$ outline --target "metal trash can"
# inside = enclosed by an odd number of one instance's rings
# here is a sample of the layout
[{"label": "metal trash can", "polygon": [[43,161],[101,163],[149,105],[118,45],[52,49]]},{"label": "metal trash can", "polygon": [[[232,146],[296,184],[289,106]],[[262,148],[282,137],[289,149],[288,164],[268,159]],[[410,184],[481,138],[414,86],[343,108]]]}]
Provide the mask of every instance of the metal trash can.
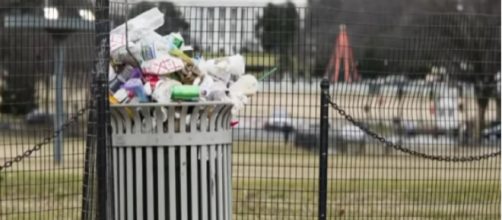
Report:
[{"label": "metal trash can", "polygon": [[135,219],[184,220],[206,219],[215,220],[231,220],[231,154],[232,136],[230,124],[232,103],[210,102],[208,103],[179,103],[165,104],[153,103],[133,105],[111,105],[113,174],[114,178],[114,210],[116,219],[125,220]]}]

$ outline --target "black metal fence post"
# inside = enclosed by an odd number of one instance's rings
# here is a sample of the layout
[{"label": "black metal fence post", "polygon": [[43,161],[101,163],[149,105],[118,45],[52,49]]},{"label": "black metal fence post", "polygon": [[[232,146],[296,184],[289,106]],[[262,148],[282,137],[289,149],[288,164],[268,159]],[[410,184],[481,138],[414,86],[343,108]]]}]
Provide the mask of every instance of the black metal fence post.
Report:
[{"label": "black metal fence post", "polygon": [[328,102],[329,82],[327,79],[323,79],[321,83],[321,93],[320,126],[320,152],[319,154],[320,158],[319,181],[319,185],[318,220],[325,220],[327,212],[327,184],[328,180],[327,176],[328,166],[328,125],[329,107]]},{"label": "black metal fence post", "polygon": [[108,138],[109,137],[108,130],[109,121],[108,112],[108,98],[107,94],[108,86],[108,80],[107,80],[109,60],[109,34],[110,30],[109,11],[109,0],[96,0],[96,21],[95,25],[96,37],[96,42],[98,57],[95,68],[95,79],[96,92],[95,96],[96,100],[97,120],[96,131],[97,139],[96,157],[97,191],[96,220],[104,220],[113,219],[112,213],[110,209],[112,203],[109,199],[114,198],[109,194],[110,190],[109,183],[110,175],[108,163],[109,163]]}]

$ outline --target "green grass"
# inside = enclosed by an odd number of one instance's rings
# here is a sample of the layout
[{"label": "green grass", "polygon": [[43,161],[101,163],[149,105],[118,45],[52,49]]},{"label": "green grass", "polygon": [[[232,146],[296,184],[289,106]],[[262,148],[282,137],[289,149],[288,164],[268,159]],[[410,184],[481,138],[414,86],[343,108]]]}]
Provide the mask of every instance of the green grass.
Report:
[{"label": "green grass", "polygon": [[[329,155],[329,171],[330,175],[328,201],[329,216],[350,219],[364,217],[371,219],[386,218],[447,219],[497,219],[500,214],[500,187],[497,160],[486,161],[482,164],[451,164],[426,161],[411,157]],[[317,194],[318,156],[316,152],[312,152],[275,142],[270,143],[241,141],[234,143],[234,173],[237,177],[234,181],[234,214],[239,219],[316,219],[318,195]],[[481,171],[481,167],[487,170]]]},{"label": "green grass", "polygon": [[[245,64],[248,66],[259,66],[272,67],[276,65],[277,65],[277,55],[269,53],[245,53],[241,55],[243,55],[245,59]],[[203,55],[206,59],[212,59],[226,56],[225,54],[211,53],[204,52]]]},{"label": "green grass", "polygon": [[0,187],[0,215],[4,220],[35,219],[47,220],[54,219],[79,219],[81,203],[82,181],[81,175],[54,171],[42,173],[28,172],[20,172],[5,174],[1,174]]},{"label": "green grass", "polygon": [[[373,219],[385,218],[448,219],[497,219],[500,214],[500,182],[495,180],[500,176],[493,176],[489,170],[475,178],[468,177],[479,171],[464,169],[466,166],[457,165],[447,169],[465,171],[461,176],[451,179],[441,177],[442,164],[431,164],[423,168],[427,172],[437,172],[435,178],[418,175],[424,170],[413,170],[412,166],[419,166],[408,159],[380,157],[365,158],[356,156],[335,156],[330,156],[330,172],[342,172],[332,176],[328,186],[328,208],[330,218],[337,217],[344,219],[351,219],[363,216]],[[318,188],[316,153],[311,152],[285,145],[279,142],[235,142],[234,147],[234,165],[233,199],[234,219],[316,219],[317,214]],[[9,173],[0,173],[0,219],[4,220],[37,219],[43,220],[58,219],[79,219],[81,206],[82,176],[73,170],[64,171],[60,170],[42,173],[17,171]],[[388,165],[398,163],[402,170],[397,167],[387,168],[389,173],[372,176],[359,176],[348,178],[339,178],[354,172],[372,173],[372,165]],[[417,176],[411,178],[402,176],[396,172],[417,172]],[[482,167],[489,167],[488,163]],[[492,180],[482,179],[488,177]]]},{"label": "green grass", "polygon": [[258,66],[273,67],[277,65],[277,55],[268,53],[247,53],[242,55],[245,57],[245,62],[247,66]]},{"label": "green grass", "polygon": [[[471,219],[474,215],[493,214],[494,218],[500,215],[498,204],[500,204],[500,184],[496,181],[437,181],[387,180],[330,180],[328,188],[328,204],[330,216],[344,217],[349,219],[359,216],[386,217],[416,217],[428,219],[445,219],[458,218]],[[317,216],[317,209],[311,206],[317,204],[317,182],[312,180],[283,180],[277,179],[249,180],[235,180],[234,185],[239,186],[239,190],[234,190],[234,213],[241,217],[260,216],[307,216]]]},{"label": "green grass", "polygon": [[282,136],[278,136],[276,141],[272,142],[258,141],[239,141],[233,143],[233,153],[236,154],[278,154],[289,155],[294,153],[299,154],[308,155],[306,156],[311,156],[306,149],[298,148],[293,148],[289,146],[284,145],[282,141]]}]

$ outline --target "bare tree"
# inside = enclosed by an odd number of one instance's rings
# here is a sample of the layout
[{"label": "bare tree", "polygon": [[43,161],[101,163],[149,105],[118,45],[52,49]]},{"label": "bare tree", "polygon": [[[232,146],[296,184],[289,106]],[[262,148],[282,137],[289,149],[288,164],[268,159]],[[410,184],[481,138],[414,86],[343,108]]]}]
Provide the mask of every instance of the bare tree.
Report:
[{"label": "bare tree", "polygon": [[499,121],[501,104],[497,94],[495,77],[497,72],[500,71],[500,25],[500,8],[501,0],[478,0],[444,1],[425,0],[421,2],[421,8],[426,11],[430,11],[434,13],[428,16],[412,19],[410,25],[425,25],[428,30],[422,29],[418,32],[427,32],[435,37],[428,42],[430,48],[434,49],[422,54],[421,59],[426,59],[435,58],[434,64],[448,67],[449,77],[454,81],[463,81],[473,84],[478,108],[476,122],[475,137],[480,140],[482,130],[485,126],[485,117],[490,99],[495,98],[497,105],[497,116]]},{"label": "bare tree", "polygon": [[[0,72],[7,72],[6,76],[3,76],[4,84],[0,93],[2,97],[2,102],[0,106],[0,112],[7,113],[24,114],[32,110],[37,107],[35,96],[35,82],[44,79],[49,80],[53,70],[53,53],[54,47],[51,36],[46,29],[32,28],[4,28],[4,16],[18,16],[22,15],[37,16],[43,19],[43,11],[46,1],[42,0],[1,0],[0,5],[0,37]],[[66,68],[67,76],[78,80],[82,86],[83,79],[86,75],[81,73],[88,73],[92,68],[93,53],[94,53],[93,47],[88,47],[94,43],[94,36],[91,29],[72,34],[65,43],[66,51]],[[79,17],[78,10],[91,7],[90,1],[74,0],[51,0],[46,2],[54,7],[58,7],[60,17],[75,16]]]},{"label": "bare tree", "polygon": [[[474,85],[478,111],[475,136],[479,139],[481,131],[485,125],[485,116],[490,99],[497,96],[495,81],[495,75],[500,69],[500,0],[413,0],[409,1],[383,0],[378,1],[364,0],[345,1],[341,0],[311,0],[312,13],[315,20],[311,23],[317,26],[317,48],[321,48],[318,54],[318,70],[322,71],[326,65],[336,34],[336,27],[340,24],[347,24],[349,35],[356,59],[359,64],[359,71],[363,77],[378,77],[391,74],[405,74],[414,78],[423,78],[433,66],[444,66],[449,74],[450,82],[465,82]],[[496,99],[497,103],[497,116],[500,121],[500,99]]]}]

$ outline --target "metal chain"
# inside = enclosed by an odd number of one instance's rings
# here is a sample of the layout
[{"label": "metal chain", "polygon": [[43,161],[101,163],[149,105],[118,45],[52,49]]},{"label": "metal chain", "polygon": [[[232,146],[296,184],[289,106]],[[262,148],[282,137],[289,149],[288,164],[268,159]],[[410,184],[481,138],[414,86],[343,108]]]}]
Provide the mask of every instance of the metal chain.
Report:
[{"label": "metal chain", "polygon": [[394,149],[410,155],[432,160],[448,162],[467,162],[478,161],[494,157],[500,156],[501,152],[500,150],[492,153],[481,155],[461,157],[446,156],[436,155],[431,155],[420,152],[410,149],[404,147],[399,144],[396,144],[388,140],[357,121],[343,109],[334,102],[329,94],[325,93],[329,100],[330,105],[343,117],[348,121],[354,125],[373,138],[379,141],[385,145]]},{"label": "metal chain", "polygon": [[45,137],[42,141],[36,144],[31,148],[16,156],[11,159],[4,162],[3,165],[0,165],[0,172],[6,169],[12,167],[13,163],[18,163],[27,158],[28,158],[34,153],[42,149],[42,146],[48,144],[55,138],[65,129],[70,125],[76,122],[91,106],[90,102],[88,102],[84,107],[80,109],[66,122],[50,136]]}]

